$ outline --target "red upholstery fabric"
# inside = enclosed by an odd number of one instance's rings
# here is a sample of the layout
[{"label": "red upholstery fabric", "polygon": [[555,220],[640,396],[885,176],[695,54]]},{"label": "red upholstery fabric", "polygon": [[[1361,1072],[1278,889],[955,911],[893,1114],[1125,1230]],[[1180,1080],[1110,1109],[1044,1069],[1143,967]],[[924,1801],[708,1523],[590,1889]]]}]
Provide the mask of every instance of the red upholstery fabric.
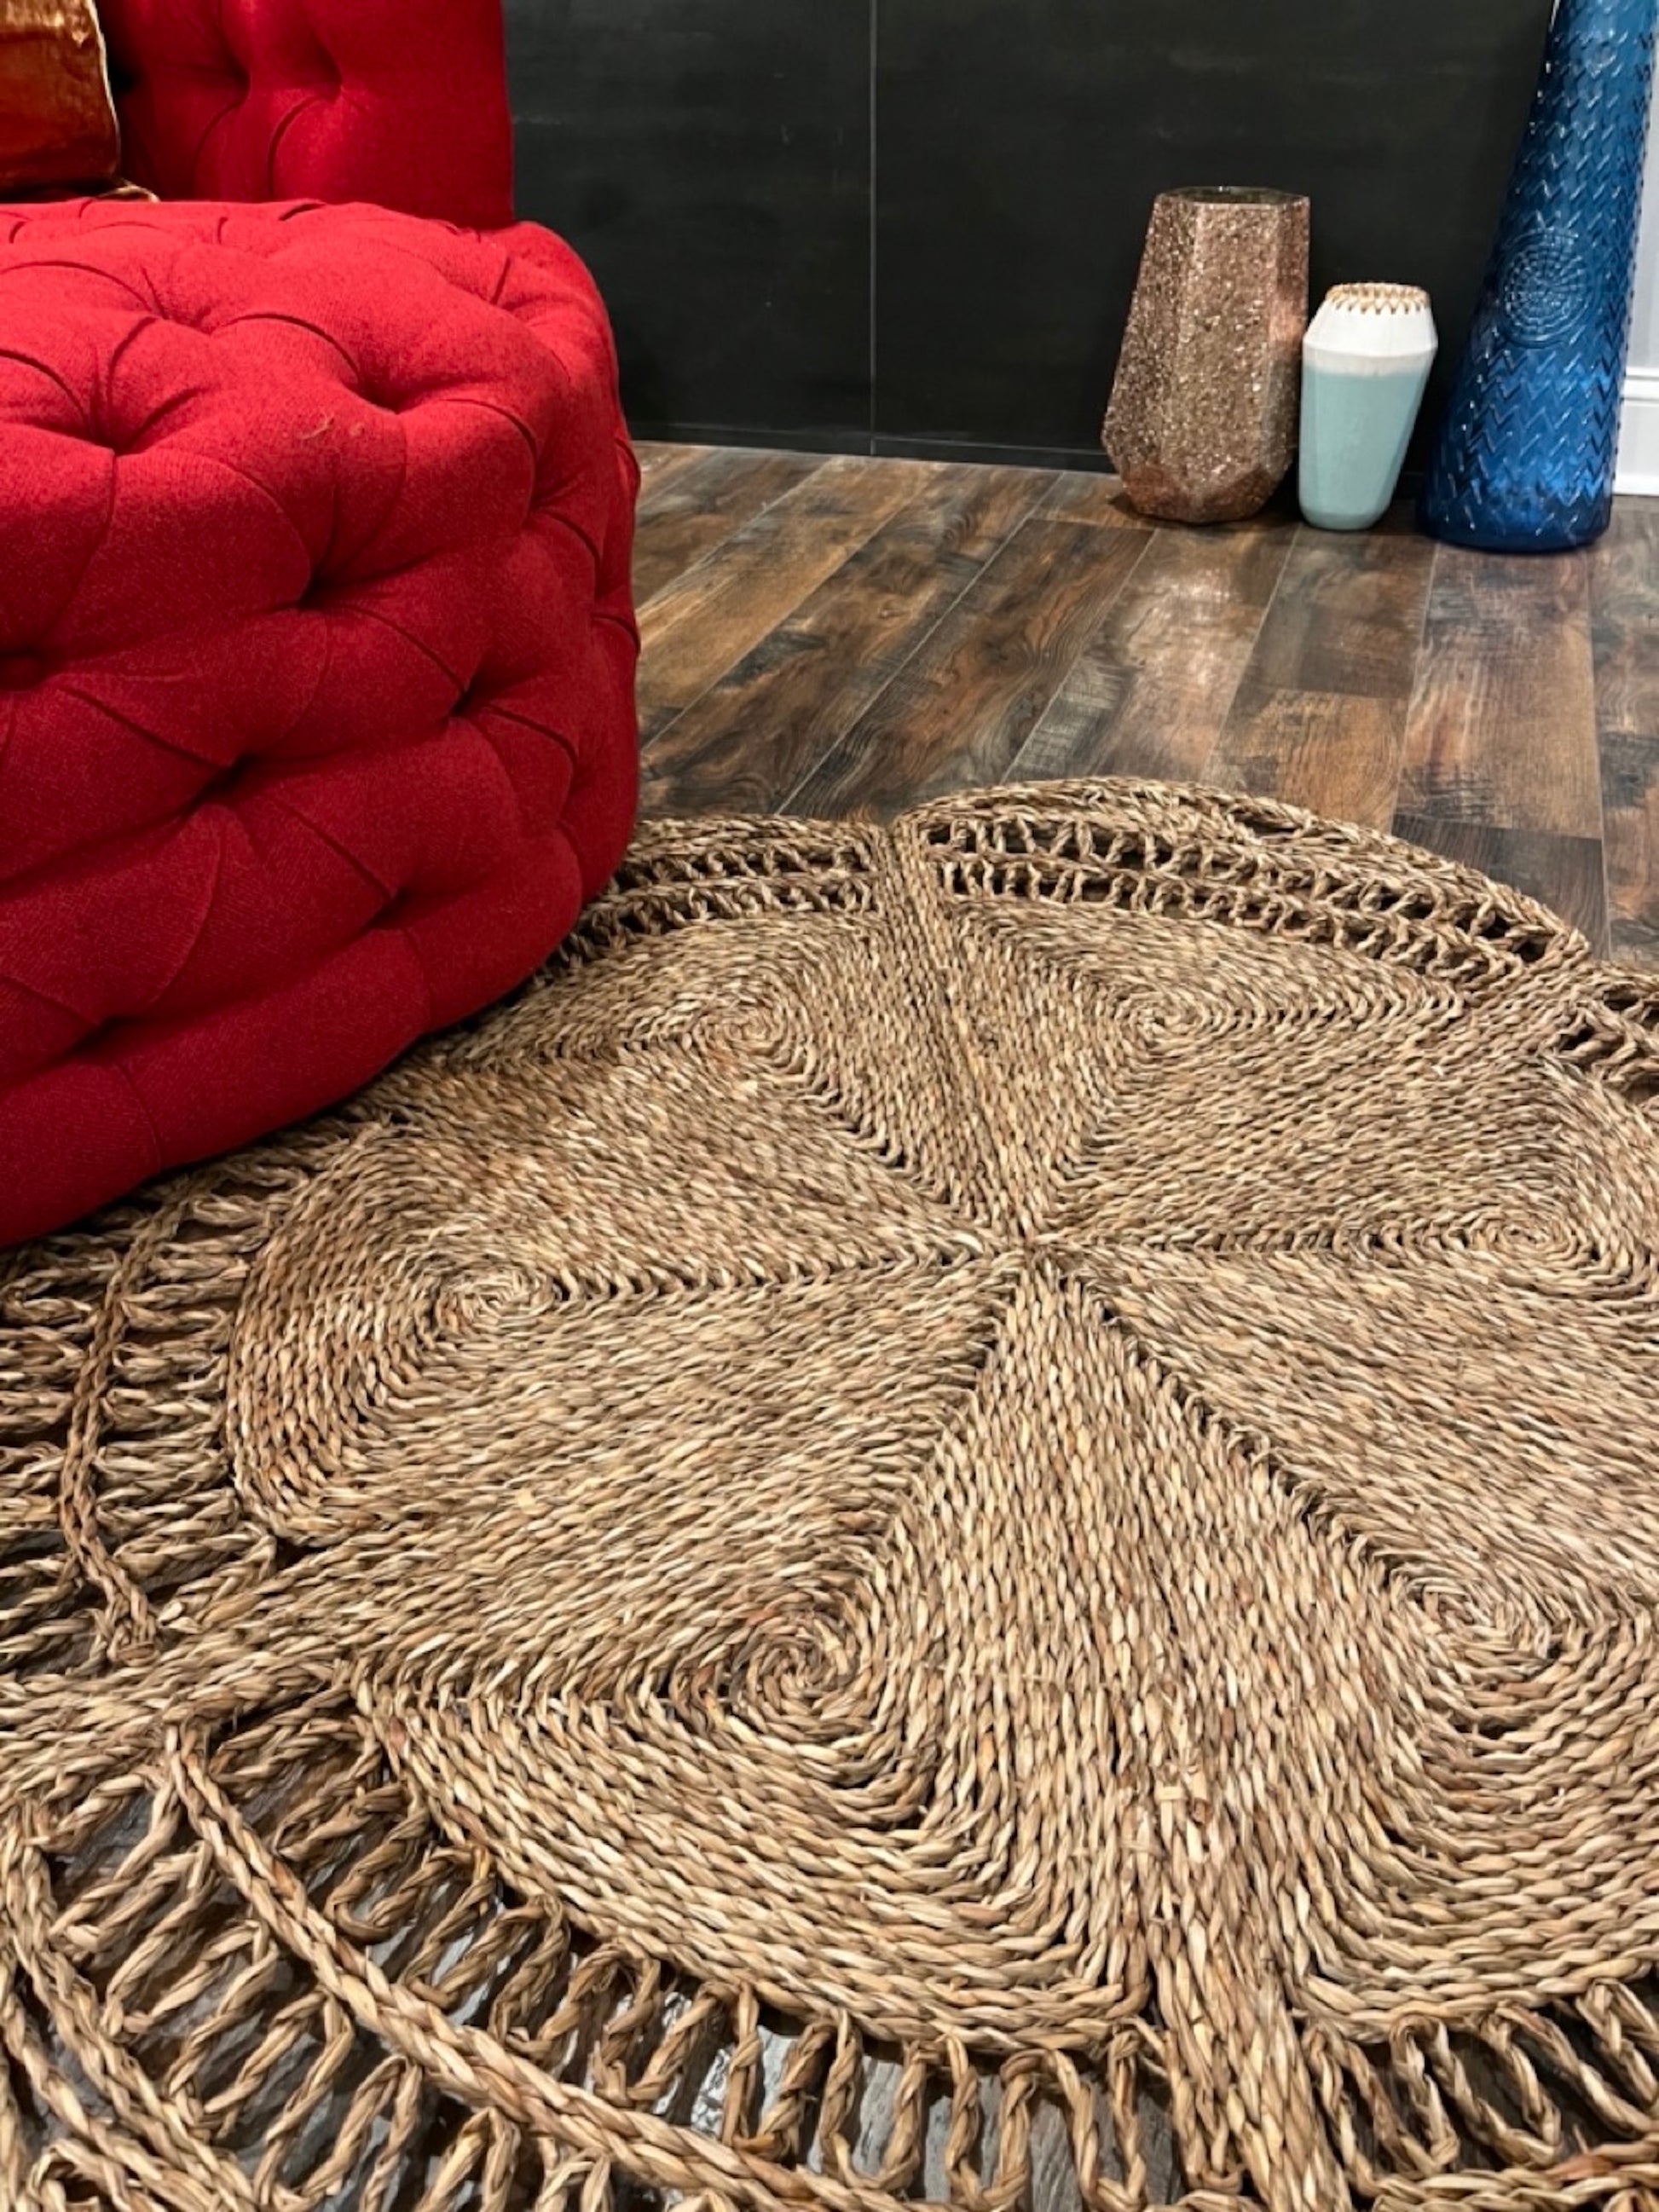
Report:
[{"label": "red upholstery fabric", "polygon": [[124,173],[167,198],[363,200],[481,228],[512,221],[512,145],[500,0],[99,0],[122,126]]},{"label": "red upholstery fabric", "polygon": [[498,995],[546,956],[623,850],[635,799],[634,634],[628,587],[635,471],[617,410],[614,359],[604,312],[580,262],[548,234],[526,227],[484,239],[373,208],[85,203],[0,212],[0,1242],[65,1221],[155,1170],[229,1146],[345,1094],[419,1035]]}]

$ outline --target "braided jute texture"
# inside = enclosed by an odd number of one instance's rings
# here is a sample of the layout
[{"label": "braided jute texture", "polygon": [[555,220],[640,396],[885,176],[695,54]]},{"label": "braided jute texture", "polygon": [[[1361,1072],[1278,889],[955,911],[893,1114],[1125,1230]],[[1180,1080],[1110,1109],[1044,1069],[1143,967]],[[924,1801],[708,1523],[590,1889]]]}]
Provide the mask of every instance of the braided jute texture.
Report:
[{"label": "braided jute texture", "polygon": [[884,827],[757,821],[654,827],[556,963],[489,1017],[429,1043],[348,1108],[0,1261],[0,2207],[151,2212],[622,2212],[679,2198],[702,2212],[1275,2208],[1273,2212],[1654,2212],[1659,2175],[1659,986],[1598,966],[1581,938],[1516,894],[1387,839],[1220,795],[1108,783],[956,796]]}]

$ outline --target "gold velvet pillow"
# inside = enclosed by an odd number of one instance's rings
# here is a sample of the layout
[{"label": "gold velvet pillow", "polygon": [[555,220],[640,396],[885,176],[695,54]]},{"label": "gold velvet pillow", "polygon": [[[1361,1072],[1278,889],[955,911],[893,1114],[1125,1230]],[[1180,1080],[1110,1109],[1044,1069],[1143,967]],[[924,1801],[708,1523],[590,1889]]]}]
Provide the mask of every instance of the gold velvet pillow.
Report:
[{"label": "gold velvet pillow", "polygon": [[69,188],[99,189],[115,175],[119,156],[118,129],[108,80],[104,45],[93,0],[0,0],[0,198]]}]

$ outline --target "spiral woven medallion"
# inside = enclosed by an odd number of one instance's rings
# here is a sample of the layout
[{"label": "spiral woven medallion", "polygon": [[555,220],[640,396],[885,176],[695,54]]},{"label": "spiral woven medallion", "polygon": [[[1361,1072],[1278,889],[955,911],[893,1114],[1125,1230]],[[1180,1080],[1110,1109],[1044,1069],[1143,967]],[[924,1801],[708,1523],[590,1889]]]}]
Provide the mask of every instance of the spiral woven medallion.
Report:
[{"label": "spiral woven medallion", "polygon": [[1290,2208],[1654,2212],[1659,2185],[1659,986],[1598,966],[1581,938],[1516,894],[1384,838],[1206,793],[1101,783],[940,799],[887,828],[766,821],[654,826],[557,960],[502,1008],[428,1045],[339,1113],[154,1188],[80,1231],[0,1257],[0,2206],[128,2212],[599,2212],[681,2198],[720,2212]]}]

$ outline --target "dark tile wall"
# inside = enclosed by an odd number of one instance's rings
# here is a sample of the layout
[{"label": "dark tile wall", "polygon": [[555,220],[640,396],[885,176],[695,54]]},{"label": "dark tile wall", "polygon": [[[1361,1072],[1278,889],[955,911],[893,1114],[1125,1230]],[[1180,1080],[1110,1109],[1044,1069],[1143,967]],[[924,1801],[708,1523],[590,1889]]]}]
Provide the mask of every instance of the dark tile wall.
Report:
[{"label": "dark tile wall", "polygon": [[602,286],[616,326],[630,418],[639,426],[763,430],[776,438],[866,436],[870,425],[870,26],[867,0],[507,0],[510,75],[516,123],[519,211],[560,230],[583,253]]},{"label": "dark tile wall", "polygon": [[522,211],[561,228],[590,260],[616,318],[629,415],[642,434],[738,436],[856,448],[1093,453],[1151,198],[1164,185],[1217,179],[1308,190],[1315,206],[1314,292],[1346,276],[1424,282],[1434,294],[1448,357],[1462,337],[1536,67],[1550,0],[507,0]]}]

